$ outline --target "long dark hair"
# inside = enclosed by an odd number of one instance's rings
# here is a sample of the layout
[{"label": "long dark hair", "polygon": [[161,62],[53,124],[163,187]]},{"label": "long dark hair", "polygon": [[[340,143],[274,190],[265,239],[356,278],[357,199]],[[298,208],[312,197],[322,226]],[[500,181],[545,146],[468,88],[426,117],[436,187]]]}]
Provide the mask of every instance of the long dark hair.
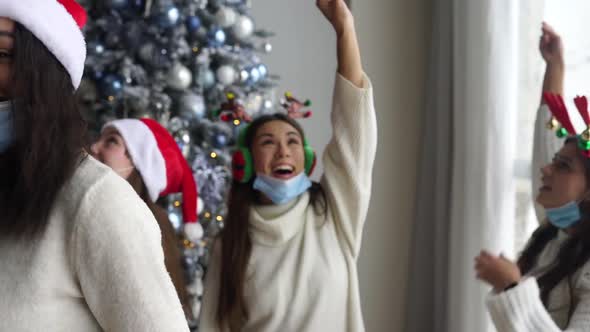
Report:
[{"label": "long dark hair", "polygon": [[[249,314],[244,295],[247,268],[252,248],[252,242],[248,232],[250,207],[255,203],[258,196],[252,187],[253,181],[243,184],[234,181],[229,192],[228,214],[224,228],[220,235],[221,243],[221,266],[219,299],[216,318],[219,326],[226,326],[232,331],[239,331],[247,319]],[[262,125],[272,121],[282,121],[288,123],[298,131],[302,138],[305,138],[303,128],[294,120],[283,114],[278,113],[260,117],[251,123],[246,134],[245,141],[246,146],[251,150],[252,144],[257,131]],[[320,184],[315,181],[309,191],[311,204],[318,215],[327,215],[327,202],[325,194]]]},{"label": "long dark hair", "polygon": [[14,36],[14,46],[10,94],[13,101],[15,137],[15,144],[0,156],[0,217],[0,228],[4,234],[20,236],[27,235],[31,236],[41,233],[48,223],[51,210],[62,187],[72,176],[78,164],[82,161],[84,154],[83,146],[85,140],[86,126],[78,110],[71,78],[67,71],[51,52],[28,30],[16,22]]},{"label": "long dark hair", "polygon": [[[590,201],[585,200],[579,204],[582,215],[582,220],[575,227],[570,237],[562,244],[553,267],[537,279],[541,292],[541,298],[545,306],[547,306],[549,295],[553,288],[557,286],[563,279],[568,279],[590,259]],[[558,235],[558,228],[548,223],[546,223],[538,228],[533,234],[529,243],[518,260],[518,265],[523,275],[531,271],[535,265],[540,254],[548,243]],[[579,157],[583,159],[587,185],[590,189],[590,159],[583,157]],[[577,144],[577,138],[568,138],[565,144]]]},{"label": "long dark hair", "polygon": [[179,246],[180,242],[168,217],[168,215],[161,205],[162,201],[153,202],[149,195],[149,193],[141,175],[135,168],[126,179],[138,195],[145,203],[155,217],[161,232],[161,239],[164,255],[166,268],[169,274],[185,313],[188,317],[192,317],[192,313],[189,309],[189,304],[188,293],[186,287],[187,282],[182,267],[182,254]]}]

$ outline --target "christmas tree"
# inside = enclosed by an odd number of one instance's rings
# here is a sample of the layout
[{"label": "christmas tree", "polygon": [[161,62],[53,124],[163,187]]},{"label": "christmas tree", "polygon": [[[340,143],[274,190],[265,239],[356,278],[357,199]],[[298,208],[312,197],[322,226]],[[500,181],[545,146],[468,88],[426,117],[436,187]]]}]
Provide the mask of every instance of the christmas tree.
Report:
[{"label": "christmas tree", "polygon": [[[87,0],[79,2],[87,9],[90,19],[85,31],[88,53],[84,79],[78,93],[91,132],[98,133],[104,123],[119,118],[153,118],[166,127],[174,137],[193,170],[200,197],[199,221],[205,230],[205,238],[198,243],[184,242],[184,265],[188,279],[187,288],[190,294],[193,317],[188,323],[195,331],[203,290],[203,281],[211,240],[221,230],[226,211],[225,198],[231,179],[231,150],[240,127],[258,114],[275,111],[274,88],[277,77],[272,77],[257,55],[272,49],[269,39],[273,34],[256,28],[249,12],[252,3],[246,0]],[[182,223],[181,196],[170,196],[164,204],[169,213],[169,218],[179,232]],[[293,101],[289,95],[287,103]]]}]

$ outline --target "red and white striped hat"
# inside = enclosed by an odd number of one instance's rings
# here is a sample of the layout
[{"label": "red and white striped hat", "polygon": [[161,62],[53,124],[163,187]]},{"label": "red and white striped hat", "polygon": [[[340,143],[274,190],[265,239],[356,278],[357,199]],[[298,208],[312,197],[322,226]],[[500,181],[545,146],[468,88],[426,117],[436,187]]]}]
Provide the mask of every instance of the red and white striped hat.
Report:
[{"label": "red and white striped hat", "polygon": [[73,86],[76,90],[80,84],[83,74],[86,55],[86,43],[81,30],[86,23],[87,15],[83,7],[73,0],[0,0],[0,17],[7,17],[23,25],[45,45],[67,70],[70,75]]},{"label": "red and white striped hat", "polygon": [[199,240],[203,234],[202,228],[197,222],[198,207],[197,189],[192,171],[174,139],[166,129],[157,122],[151,119],[122,119],[109,122],[103,127],[103,131],[107,128],[112,127],[116,129],[124,140],[128,152],[136,168],[141,175],[150,197],[155,202],[159,197],[174,193],[183,193],[183,208],[184,230],[187,237],[193,242]]}]

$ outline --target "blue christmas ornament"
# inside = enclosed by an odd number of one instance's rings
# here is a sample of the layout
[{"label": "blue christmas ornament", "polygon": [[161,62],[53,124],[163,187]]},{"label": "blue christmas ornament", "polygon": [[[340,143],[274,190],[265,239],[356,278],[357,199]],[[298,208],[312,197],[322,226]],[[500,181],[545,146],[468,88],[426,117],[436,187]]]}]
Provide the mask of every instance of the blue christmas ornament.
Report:
[{"label": "blue christmas ornament", "polygon": [[111,97],[119,97],[123,91],[124,81],[122,77],[118,75],[114,74],[108,74],[102,78],[100,86],[100,90],[104,96]]},{"label": "blue christmas ornament", "polygon": [[96,41],[92,41],[87,44],[88,53],[94,55],[99,55],[103,54],[105,50],[105,46],[101,43]]},{"label": "blue christmas ornament", "polygon": [[210,88],[214,86],[216,82],[215,74],[208,68],[199,71],[197,77],[197,83],[201,86],[206,89]]},{"label": "blue christmas ornament", "polygon": [[226,39],[226,35],[223,29],[216,27],[212,27],[207,34],[208,40],[209,45],[213,47],[219,47],[223,45],[225,43]]},{"label": "blue christmas ornament", "polygon": [[267,67],[263,64],[259,64],[257,67],[260,75],[260,78],[265,78],[267,76],[268,72],[268,71]]},{"label": "blue christmas ornament", "polygon": [[128,8],[129,4],[128,0],[107,0],[107,6],[112,9],[119,10]]},{"label": "blue christmas ornament", "polygon": [[145,0],[131,0],[131,6],[134,10],[139,11],[143,11],[145,7]]},{"label": "blue christmas ornament", "polygon": [[201,26],[201,21],[199,17],[197,16],[190,16],[186,19],[186,23],[187,29],[191,32],[196,32]]},{"label": "blue christmas ornament", "polygon": [[180,229],[182,225],[182,220],[181,213],[182,212],[177,209],[170,209],[168,212],[168,217],[174,228],[175,229]]},{"label": "blue christmas ornament", "polygon": [[258,82],[260,80],[261,76],[259,69],[255,66],[255,67],[250,68],[249,75],[249,82],[250,84],[254,84]]},{"label": "blue christmas ornament", "polygon": [[177,26],[180,21],[181,14],[178,8],[174,6],[166,6],[163,10],[157,17],[157,24],[163,28],[171,28]]},{"label": "blue christmas ornament", "polygon": [[214,147],[219,149],[223,148],[227,145],[228,141],[228,137],[224,134],[222,133],[218,133],[213,135],[212,143]]},{"label": "blue christmas ornament", "polygon": [[104,72],[100,70],[95,70],[93,74],[94,78],[96,81],[100,81],[103,77],[104,76]]}]

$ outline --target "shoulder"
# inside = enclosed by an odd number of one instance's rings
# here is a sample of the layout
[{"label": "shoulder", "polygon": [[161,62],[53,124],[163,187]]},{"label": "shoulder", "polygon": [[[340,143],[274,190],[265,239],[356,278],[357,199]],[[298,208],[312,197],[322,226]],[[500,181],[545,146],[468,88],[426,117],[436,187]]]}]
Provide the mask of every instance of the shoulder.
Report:
[{"label": "shoulder", "polygon": [[66,215],[77,224],[85,220],[103,220],[101,221],[123,219],[127,217],[136,218],[148,218],[153,219],[152,213],[127,181],[118,175],[109,168],[88,155],[80,163],[72,177],[64,187],[56,203]]},{"label": "shoulder", "polygon": [[127,194],[131,188],[127,181],[122,178],[115,173],[107,166],[101,163],[90,156],[86,156],[80,162],[76,170],[69,181],[65,184],[59,198],[62,202],[70,205],[73,207],[79,207],[83,200],[89,196],[104,195],[112,197],[114,199],[123,194]]}]

